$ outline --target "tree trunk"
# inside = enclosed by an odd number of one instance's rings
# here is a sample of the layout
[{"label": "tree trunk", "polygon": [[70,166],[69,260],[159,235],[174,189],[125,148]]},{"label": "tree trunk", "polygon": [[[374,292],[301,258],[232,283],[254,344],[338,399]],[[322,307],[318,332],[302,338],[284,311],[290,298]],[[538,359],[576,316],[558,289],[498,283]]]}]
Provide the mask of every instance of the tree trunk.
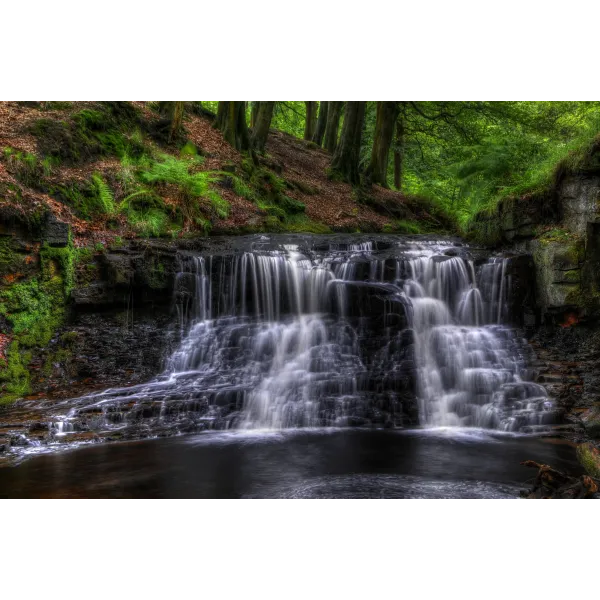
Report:
[{"label": "tree trunk", "polygon": [[398,102],[378,102],[373,146],[370,163],[367,172],[367,178],[370,183],[379,184],[384,187],[388,187],[387,182],[387,171],[389,159],[389,153],[392,142],[394,131],[394,127],[398,114]]},{"label": "tree trunk", "polygon": [[158,101],[158,109],[161,116],[161,126],[168,130],[168,141],[170,142],[175,135],[181,130],[184,113],[184,101]]},{"label": "tree trunk", "polygon": [[345,116],[340,140],[334,155],[332,163],[332,169],[341,175],[344,180],[352,184],[357,184],[359,181],[359,163],[362,134],[364,122],[366,102],[362,101],[358,102],[346,102]]},{"label": "tree trunk", "polygon": [[313,138],[313,142],[314,142],[320,146],[322,145],[325,131],[328,113],[329,101],[321,101],[319,104],[319,111],[317,123],[315,131]]},{"label": "tree trunk", "polygon": [[260,105],[256,119],[256,123],[253,132],[252,143],[253,147],[257,152],[264,153],[266,143],[271,123],[275,102],[260,102]]},{"label": "tree trunk", "polygon": [[324,137],[324,148],[332,153],[335,151],[337,144],[338,132],[342,106],[343,106],[343,102],[339,101],[330,101],[329,103],[327,119]]},{"label": "tree trunk", "polygon": [[239,151],[245,151],[250,149],[250,139],[246,122],[245,109],[245,102],[241,101],[220,101],[218,107],[215,125],[223,134],[226,141]]},{"label": "tree trunk", "polygon": [[226,119],[226,114],[228,102],[219,101],[218,104],[216,117],[214,123],[214,127],[220,130],[222,130],[224,124]]},{"label": "tree trunk", "polygon": [[404,123],[401,115],[396,122],[396,136],[394,152],[394,186],[398,191],[402,191],[402,176],[404,153]]},{"label": "tree trunk", "polygon": [[317,119],[317,101],[305,101],[306,110],[306,114],[304,134],[304,140],[312,140],[315,132]]},{"label": "tree trunk", "polygon": [[260,101],[254,101],[252,102],[251,113],[251,117],[250,126],[252,129],[256,126],[256,122],[259,110],[260,105]]}]

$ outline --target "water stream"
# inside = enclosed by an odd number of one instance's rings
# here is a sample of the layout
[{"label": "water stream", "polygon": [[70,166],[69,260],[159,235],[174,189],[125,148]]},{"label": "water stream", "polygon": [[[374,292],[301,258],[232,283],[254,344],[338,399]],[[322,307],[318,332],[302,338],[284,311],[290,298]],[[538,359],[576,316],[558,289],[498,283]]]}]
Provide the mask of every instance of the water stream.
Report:
[{"label": "water stream", "polygon": [[512,284],[506,258],[476,256],[459,242],[404,238],[350,242],[333,238],[284,240],[271,237],[257,238],[247,250],[228,253],[182,253],[173,297],[183,338],[179,347],[166,361],[164,372],[148,384],[106,391],[74,400],[52,425],[58,434],[80,431],[126,431],[138,437],[216,429],[280,429],[335,426],[424,427],[472,427],[515,432],[533,432],[553,422],[552,404],[543,387],[529,381],[530,349],[517,331],[507,324]]}]

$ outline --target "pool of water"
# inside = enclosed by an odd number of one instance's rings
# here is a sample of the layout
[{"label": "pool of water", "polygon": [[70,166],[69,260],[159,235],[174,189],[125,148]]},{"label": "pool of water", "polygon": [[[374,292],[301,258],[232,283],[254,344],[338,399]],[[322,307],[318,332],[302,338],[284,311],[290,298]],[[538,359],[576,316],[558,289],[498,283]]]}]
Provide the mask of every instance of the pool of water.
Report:
[{"label": "pool of water", "polygon": [[17,466],[0,469],[0,498],[374,498],[515,498],[535,472],[519,465],[522,460],[533,459],[576,474],[580,472],[572,446],[558,440],[503,434],[473,429],[395,430],[348,429],[313,429],[315,430],[212,432],[191,436],[98,445],[29,458]]}]

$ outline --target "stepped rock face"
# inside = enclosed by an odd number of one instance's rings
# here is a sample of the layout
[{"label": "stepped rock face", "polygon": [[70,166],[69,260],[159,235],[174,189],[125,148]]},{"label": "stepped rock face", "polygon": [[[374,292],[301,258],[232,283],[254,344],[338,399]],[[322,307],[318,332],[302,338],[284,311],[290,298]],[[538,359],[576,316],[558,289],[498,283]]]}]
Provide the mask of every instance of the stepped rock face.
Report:
[{"label": "stepped rock face", "polygon": [[574,313],[579,318],[595,318],[600,312],[600,176],[591,172],[565,176],[554,190],[517,199],[508,199],[500,202],[494,214],[478,214],[475,226],[483,240],[497,243],[521,253],[532,254],[536,269],[536,290],[539,323],[559,322],[568,313]]}]

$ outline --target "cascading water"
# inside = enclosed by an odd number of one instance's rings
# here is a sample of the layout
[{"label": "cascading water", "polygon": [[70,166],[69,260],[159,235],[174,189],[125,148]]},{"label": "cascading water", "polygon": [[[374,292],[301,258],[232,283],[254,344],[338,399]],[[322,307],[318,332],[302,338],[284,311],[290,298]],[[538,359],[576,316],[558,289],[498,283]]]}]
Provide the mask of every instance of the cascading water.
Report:
[{"label": "cascading water", "polygon": [[326,237],[324,242],[300,237],[280,243],[274,238],[254,239],[253,246],[237,253],[181,254],[181,269],[176,281],[175,302],[184,334],[179,348],[169,357],[163,374],[147,384],[112,390],[78,399],[61,426],[61,432],[81,428],[97,430],[133,429],[137,433],[196,431],[203,428],[278,428],[359,425],[401,426],[405,425],[481,427],[517,431],[544,424],[552,419],[551,405],[543,387],[524,380],[528,347],[505,322],[511,286],[505,259],[490,259],[477,266],[465,248],[448,243],[403,238],[347,243]]}]

